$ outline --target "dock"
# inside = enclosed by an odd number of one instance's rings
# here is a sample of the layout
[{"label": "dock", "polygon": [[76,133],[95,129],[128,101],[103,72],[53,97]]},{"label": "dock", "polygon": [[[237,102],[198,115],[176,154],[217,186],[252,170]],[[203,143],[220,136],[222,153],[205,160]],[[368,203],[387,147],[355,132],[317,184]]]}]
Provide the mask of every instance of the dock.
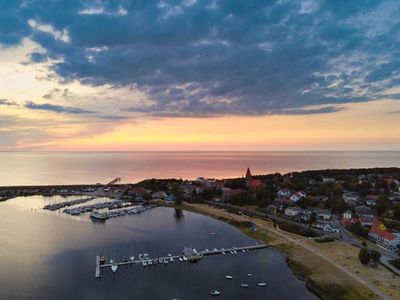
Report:
[{"label": "dock", "polygon": [[[136,260],[126,259],[120,262],[106,263],[101,264],[101,259],[100,255],[96,256],[96,264],[95,277],[100,279],[101,275],[101,269],[115,267],[131,265],[144,266],[148,266],[160,264],[167,264],[170,262],[195,262],[206,256],[219,255],[225,255],[241,253],[267,248],[269,246],[265,244],[258,244],[254,245],[241,247],[223,248],[217,249],[215,248],[211,250],[206,249],[202,251],[197,251],[191,248],[185,248],[182,255],[169,255],[164,257],[160,257],[152,258],[147,257]],[[139,257],[143,256],[143,254],[140,254]]]}]

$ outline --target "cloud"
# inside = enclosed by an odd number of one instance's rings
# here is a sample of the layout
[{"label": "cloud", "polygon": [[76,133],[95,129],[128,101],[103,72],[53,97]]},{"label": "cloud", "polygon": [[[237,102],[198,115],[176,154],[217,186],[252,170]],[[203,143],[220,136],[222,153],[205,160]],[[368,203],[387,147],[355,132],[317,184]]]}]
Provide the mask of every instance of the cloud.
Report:
[{"label": "cloud", "polygon": [[0,105],[9,106],[18,106],[18,102],[17,104],[16,102],[5,99],[0,99]]},{"label": "cloud", "polygon": [[[210,0],[188,1],[169,0],[157,1],[95,0],[91,1],[32,1],[10,1],[0,4],[0,43],[6,46],[18,44],[24,37],[29,37],[45,50],[46,56],[32,53],[30,59],[35,62],[51,59],[48,67],[66,82],[77,80],[86,85],[99,86],[132,87],[144,93],[153,104],[144,106],[124,104],[121,110],[161,116],[199,116],[328,113],[337,111],[341,104],[379,99],[387,96],[384,91],[400,85],[400,5],[400,1],[368,1],[364,2],[303,0],[256,1]],[[306,107],[325,106],[321,110],[310,110]]]},{"label": "cloud", "polygon": [[27,101],[24,106],[26,108],[33,110],[38,110],[49,111],[59,113],[80,114],[90,114],[95,113],[94,111],[82,109],[80,108],[63,106],[59,105],[56,105],[48,103],[38,104],[31,101]]}]

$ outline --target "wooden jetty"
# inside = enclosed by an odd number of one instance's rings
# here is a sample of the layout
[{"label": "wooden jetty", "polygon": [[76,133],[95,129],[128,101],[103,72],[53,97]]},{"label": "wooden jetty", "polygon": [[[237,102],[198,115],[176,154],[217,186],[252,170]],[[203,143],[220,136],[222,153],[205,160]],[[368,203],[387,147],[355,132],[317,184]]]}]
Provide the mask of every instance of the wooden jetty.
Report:
[{"label": "wooden jetty", "polygon": [[171,262],[178,260],[179,262],[179,258],[186,257],[186,261],[190,262],[194,262],[198,260],[203,257],[214,255],[229,254],[243,253],[244,252],[263,249],[269,246],[265,244],[256,244],[256,245],[240,247],[234,247],[226,249],[225,248],[199,251],[194,251],[191,253],[184,253],[180,255],[174,255],[162,257],[159,257],[135,260],[126,259],[126,260],[119,262],[107,263],[101,264],[101,260],[100,255],[96,256],[96,264],[95,277],[100,279],[101,275],[101,268],[111,268],[112,266],[135,265],[142,266],[144,262],[149,263],[147,262],[151,261],[153,266],[154,260],[163,265],[164,261]]}]

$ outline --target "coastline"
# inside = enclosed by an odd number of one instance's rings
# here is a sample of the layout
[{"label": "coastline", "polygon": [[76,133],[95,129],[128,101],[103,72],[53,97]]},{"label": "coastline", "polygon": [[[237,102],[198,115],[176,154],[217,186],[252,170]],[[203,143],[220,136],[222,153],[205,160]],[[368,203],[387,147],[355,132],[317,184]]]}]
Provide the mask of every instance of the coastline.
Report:
[{"label": "coastline", "polygon": [[[161,205],[172,208],[176,208],[201,214],[223,221],[235,227],[243,233],[253,238],[263,242],[285,253],[287,265],[298,279],[304,281],[307,288],[320,299],[392,299],[377,288],[374,291],[359,282],[344,272],[320,258],[317,254],[294,243],[293,239],[300,240],[305,238],[274,228],[272,222],[255,218],[233,214],[204,204],[194,204],[184,203],[180,206],[173,204],[161,203]],[[258,231],[253,231],[248,227],[249,221],[256,225]]]}]

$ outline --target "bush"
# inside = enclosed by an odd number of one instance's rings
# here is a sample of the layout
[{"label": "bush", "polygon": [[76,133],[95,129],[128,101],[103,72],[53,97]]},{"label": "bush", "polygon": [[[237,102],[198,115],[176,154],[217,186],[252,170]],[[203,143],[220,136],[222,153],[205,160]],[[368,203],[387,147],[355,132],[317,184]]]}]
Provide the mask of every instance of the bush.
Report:
[{"label": "bush", "polygon": [[379,252],[375,250],[371,250],[370,252],[370,256],[371,260],[375,263],[378,263],[380,260],[381,255],[380,252]]},{"label": "bush", "polygon": [[369,253],[367,249],[368,248],[363,247],[362,249],[361,247],[359,254],[359,258],[360,262],[364,265],[368,265],[370,261],[371,258]]},{"label": "bush", "polygon": [[279,228],[286,231],[300,235],[306,237],[317,237],[321,235],[319,234],[314,231],[313,230],[304,228],[303,226],[291,223],[283,222],[279,222]]}]

